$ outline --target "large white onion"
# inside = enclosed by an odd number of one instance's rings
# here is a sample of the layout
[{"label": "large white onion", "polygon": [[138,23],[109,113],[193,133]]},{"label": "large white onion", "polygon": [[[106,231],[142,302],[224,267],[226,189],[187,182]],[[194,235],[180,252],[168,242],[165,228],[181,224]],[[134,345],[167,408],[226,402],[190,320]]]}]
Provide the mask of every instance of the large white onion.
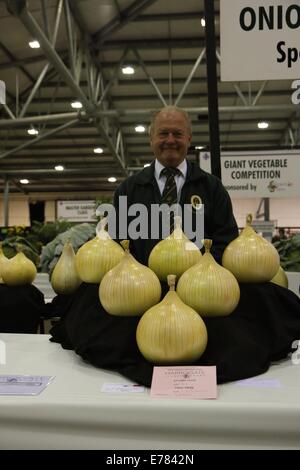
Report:
[{"label": "large white onion", "polygon": [[239,284],[233,274],[216,262],[210,252],[212,240],[204,240],[205,252],[199,263],[193,266],[182,275],[177,286],[177,292],[182,301],[194,309],[203,316],[226,316],[233,312],[239,302],[240,294]]},{"label": "large white onion", "polygon": [[177,279],[189,268],[200,260],[202,255],[200,251],[196,245],[188,239],[182,230],[181,225],[181,217],[177,216],[174,218],[175,224],[175,228],[171,235],[164,240],[160,241],[151,251],[148,262],[149,267],[156,273],[160,280],[166,281],[169,274],[172,273],[177,276]]},{"label": "large white onion", "polygon": [[31,284],[35,278],[37,273],[36,267],[33,262],[26,257],[23,253],[19,252],[13,258],[4,260],[1,264],[2,278],[5,284],[12,286],[17,286],[22,285]]},{"label": "large white onion", "polygon": [[270,282],[274,283],[282,287],[287,288],[288,288],[288,278],[285,272],[281,266],[280,265],[279,269],[274,277],[272,278]]},{"label": "large white onion", "polygon": [[70,295],[77,289],[82,282],[78,275],[75,263],[75,254],[70,239],[65,244],[61,255],[52,273],[51,278],[51,284],[54,291],[58,294]]},{"label": "large white onion", "polygon": [[111,269],[119,263],[124,255],[124,251],[119,244],[112,240],[105,228],[108,220],[105,218],[101,220],[96,229],[97,236],[80,247],[76,254],[75,259],[77,271],[80,278],[87,283],[95,283],[99,284],[105,274]]},{"label": "large white onion", "polygon": [[205,324],[197,312],[182,302],[175,291],[175,276],[170,275],[168,278],[170,289],[162,301],[145,312],[139,322],[137,329],[136,336],[138,347],[143,356],[149,361],[158,364],[188,364],[193,362],[201,356],[205,350],[207,343],[207,332]]},{"label": "large white onion", "polygon": [[274,277],[278,270],[280,265],[280,259],[277,251],[274,246],[260,235],[257,234],[251,226],[252,220],[252,216],[249,214],[246,221],[246,226],[242,231],[240,235],[227,246],[223,254],[222,263],[225,268],[232,272],[239,282],[265,282],[269,281]]},{"label": "large white onion", "polygon": [[149,308],[160,300],[161,292],[161,288],[159,280],[153,271],[149,268],[136,261],[133,256],[129,253],[129,241],[123,241],[121,245],[125,248],[125,253],[120,263],[105,274],[100,284],[99,291],[99,298],[105,310],[112,315],[123,316],[140,316]]},{"label": "large white onion", "polygon": [[8,259],[4,254],[2,247],[2,244],[0,244],[0,283],[4,283],[4,282],[2,278],[2,266],[4,266],[4,265]]}]

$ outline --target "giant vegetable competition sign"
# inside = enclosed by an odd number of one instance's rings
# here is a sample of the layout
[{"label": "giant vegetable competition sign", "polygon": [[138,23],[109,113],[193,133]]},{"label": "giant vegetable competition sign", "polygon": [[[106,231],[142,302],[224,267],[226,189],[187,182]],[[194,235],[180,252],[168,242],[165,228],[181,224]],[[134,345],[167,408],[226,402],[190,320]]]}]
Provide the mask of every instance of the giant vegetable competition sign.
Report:
[{"label": "giant vegetable competition sign", "polygon": [[221,52],[221,81],[227,81],[291,79],[300,78],[300,0],[220,0],[220,30]]},{"label": "giant vegetable competition sign", "polygon": [[[221,172],[223,185],[226,187],[231,197],[245,198],[254,197],[262,198],[263,197],[296,197],[300,196],[300,187],[298,179],[300,172],[300,155],[299,151],[262,151],[258,152],[221,152]],[[206,171],[211,172],[210,152],[200,152],[199,157],[200,167]]]}]

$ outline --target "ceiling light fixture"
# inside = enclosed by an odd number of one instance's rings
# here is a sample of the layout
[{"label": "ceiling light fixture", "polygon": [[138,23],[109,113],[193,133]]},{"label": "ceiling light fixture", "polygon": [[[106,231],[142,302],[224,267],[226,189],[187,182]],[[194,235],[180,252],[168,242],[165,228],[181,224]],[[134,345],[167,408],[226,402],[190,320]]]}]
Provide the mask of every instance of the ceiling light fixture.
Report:
[{"label": "ceiling light fixture", "polygon": [[27,179],[21,179],[18,181],[22,184],[29,184],[29,180]]},{"label": "ceiling light fixture", "polygon": [[79,101],[74,101],[71,103],[71,107],[75,109],[81,109],[83,106],[81,102]]},{"label": "ceiling light fixture", "polygon": [[144,167],[149,167],[150,165],[150,163],[146,163],[145,165],[144,163]]},{"label": "ceiling light fixture", "polygon": [[62,165],[57,165],[54,167],[56,171],[64,171],[64,166]]},{"label": "ceiling light fixture", "polygon": [[201,26],[204,27],[206,26],[206,23],[205,18],[201,18]]},{"label": "ceiling light fixture", "polygon": [[118,180],[114,177],[109,177],[108,180],[108,182],[113,183],[117,181]]},{"label": "ceiling light fixture", "polygon": [[261,121],[260,123],[259,121],[257,125],[259,129],[267,129],[269,127],[269,123],[264,121]]},{"label": "ceiling light fixture", "polygon": [[195,146],[195,150],[196,149],[200,150],[204,148],[204,146],[202,146],[198,145],[200,146]]},{"label": "ceiling light fixture", "polygon": [[32,127],[27,130],[27,131],[29,135],[36,135],[40,132],[38,130],[33,127]]},{"label": "ceiling light fixture", "polygon": [[131,66],[126,66],[122,68],[122,73],[125,75],[131,75],[135,73],[135,71],[133,67]]},{"label": "ceiling light fixture", "polygon": [[98,154],[102,154],[103,153],[103,149],[100,147],[94,148],[94,153]]},{"label": "ceiling light fixture", "polygon": [[29,41],[29,46],[34,49],[40,48],[40,44],[39,41],[35,40],[31,40],[33,41]]},{"label": "ceiling light fixture", "polygon": [[137,125],[135,128],[135,130],[137,133],[141,133],[145,132],[146,129],[145,126],[141,125]]}]

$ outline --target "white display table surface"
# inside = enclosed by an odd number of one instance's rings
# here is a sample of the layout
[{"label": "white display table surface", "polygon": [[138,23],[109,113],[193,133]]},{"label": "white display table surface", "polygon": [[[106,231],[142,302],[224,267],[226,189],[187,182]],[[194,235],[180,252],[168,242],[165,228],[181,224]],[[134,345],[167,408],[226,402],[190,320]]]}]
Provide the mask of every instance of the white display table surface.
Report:
[{"label": "white display table surface", "polygon": [[36,277],[33,283],[34,286],[36,287],[43,293],[44,297],[45,303],[50,303],[52,300],[56,295],[54,291],[50,282],[48,273],[37,273]]},{"label": "white display table surface", "polygon": [[300,449],[300,365],[293,365],[290,358],[272,366],[267,373],[256,378],[257,382],[254,387],[240,387],[235,382],[218,386],[218,400],[150,399],[148,388],[144,393],[102,393],[101,388],[104,383],[131,383],[120,375],[88,365],[72,351],[63,350],[59,344],[50,343],[47,335],[0,334],[1,345],[0,374],[14,374],[55,375],[54,381],[39,396],[0,396],[0,449],[206,449]]}]

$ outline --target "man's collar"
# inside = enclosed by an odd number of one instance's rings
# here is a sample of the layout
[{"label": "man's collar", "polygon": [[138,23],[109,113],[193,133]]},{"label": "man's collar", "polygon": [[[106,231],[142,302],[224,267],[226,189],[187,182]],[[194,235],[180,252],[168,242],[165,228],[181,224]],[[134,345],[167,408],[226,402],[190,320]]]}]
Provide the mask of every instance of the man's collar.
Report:
[{"label": "man's collar", "polygon": [[[156,159],[155,158],[154,167],[154,174],[157,180],[159,179],[162,171],[165,167]],[[186,178],[187,172],[187,162],[185,158],[177,167],[177,168],[181,173],[184,178]]]},{"label": "man's collar", "polygon": [[[154,173],[155,171],[155,161],[153,161],[150,166],[145,168],[135,175],[136,181],[139,184],[148,184],[152,182],[155,177]],[[205,173],[199,166],[199,165],[194,162],[190,162],[186,160],[187,169],[186,176],[186,181],[193,181],[197,180],[205,175]]]}]

